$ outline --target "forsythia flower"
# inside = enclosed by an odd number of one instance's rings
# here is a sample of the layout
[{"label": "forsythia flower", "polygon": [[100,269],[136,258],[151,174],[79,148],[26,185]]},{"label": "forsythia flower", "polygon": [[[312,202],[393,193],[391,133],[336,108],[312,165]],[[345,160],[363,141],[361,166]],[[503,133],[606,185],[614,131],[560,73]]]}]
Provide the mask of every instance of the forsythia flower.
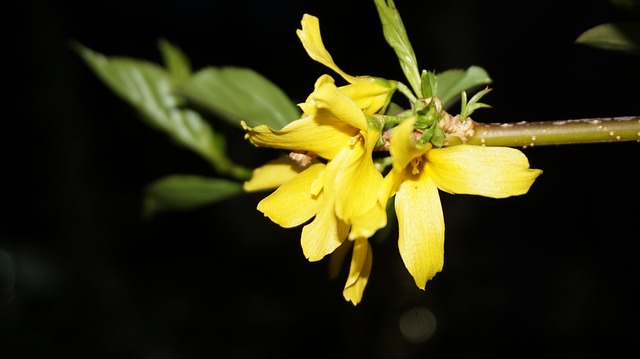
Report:
[{"label": "forsythia flower", "polygon": [[258,204],[258,209],[276,223],[286,228],[302,225],[313,218],[302,230],[301,243],[305,256],[311,261],[316,261],[335,251],[347,238],[354,242],[350,271],[343,293],[346,299],[356,304],[360,301],[370,273],[372,260],[368,238],[378,230],[386,225],[385,198],[381,203],[377,194],[384,178],[373,163],[372,152],[380,136],[382,128],[370,128],[366,115],[375,114],[387,105],[395,88],[394,82],[368,77],[354,77],[345,73],[337,67],[322,44],[317,17],[303,15],[302,28],[297,33],[310,56],[340,74],[350,85],[337,87],[330,75],[323,75],[316,82],[313,92],[301,106],[304,115],[278,131],[263,125],[252,128],[243,123],[243,127],[248,131],[245,137],[254,145],[283,149],[293,151],[292,156],[299,158],[302,165],[295,168],[286,165],[283,159],[276,160],[256,170],[252,179],[245,184],[245,189],[263,189],[269,186],[280,185],[275,191]]},{"label": "forsythia flower", "polygon": [[530,168],[526,156],[514,148],[461,145],[434,149],[431,143],[421,145],[414,142],[415,118],[408,118],[392,129],[388,148],[392,159],[392,168],[384,177],[374,164],[373,152],[383,129],[383,124],[370,121],[368,116],[384,112],[396,87],[396,82],[370,77],[353,77],[337,67],[321,41],[318,18],[305,14],[297,34],[309,56],[339,74],[349,85],[337,87],[330,75],[321,75],[316,82],[314,90],[300,106],[304,115],[279,130],[263,125],[251,128],[242,122],[248,140],[254,145],[290,151],[290,156],[272,161],[254,171],[252,179],[245,183],[244,190],[251,191],[278,188],[258,204],[258,210],[282,227],[289,228],[302,225],[301,244],[305,257],[311,261],[319,261],[329,254],[338,259],[352,249],[351,264],[343,295],[355,305],[360,302],[371,271],[372,257],[369,239],[376,231],[387,225],[386,202],[395,195],[395,206],[399,227],[399,250],[405,265],[419,288],[424,289],[427,281],[442,269],[444,258],[444,220],[438,190],[451,193],[480,195],[495,198],[525,194],[542,171]]},{"label": "forsythia flower", "polygon": [[522,152],[514,148],[462,145],[440,148],[432,148],[432,144],[418,145],[411,139],[414,121],[408,118],[395,128],[390,141],[390,153],[393,159],[393,168],[385,177],[381,193],[382,198],[395,195],[395,210],[397,214],[399,230],[399,250],[404,263],[419,288],[424,289],[427,281],[442,269],[444,257],[444,219],[438,189],[454,194],[469,194],[497,198],[503,198],[526,193],[535,180],[543,171],[536,169],[530,169],[528,160]]},{"label": "forsythia flower", "polygon": [[350,85],[341,87],[341,91],[355,101],[364,112],[366,114],[374,114],[384,107],[390,101],[391,93],[395,89],[395,85],[391,81],[370,77],[356,77],[348,75],[337,66],[323,44],[320,33],[318,18],[304,13],[302,21],[302,29],[298,29],[296,32],[309,56],[316,61],[323,64],[342,76]]}]

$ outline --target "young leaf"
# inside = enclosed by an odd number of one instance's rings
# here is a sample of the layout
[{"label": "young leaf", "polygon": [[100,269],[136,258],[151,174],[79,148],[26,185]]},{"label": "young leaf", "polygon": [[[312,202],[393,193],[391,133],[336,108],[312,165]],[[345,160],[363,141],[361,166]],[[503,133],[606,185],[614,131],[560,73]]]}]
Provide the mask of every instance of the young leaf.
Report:
[{"label": "young leaf", "polygon": [[455,69],[442,72],[437,75],[438,82],[437,95],[445,108],[449,108],[458,100],[460,95],[463,91],[467,91],[477,86],[490,84],[492,80],[486,72],[485,70],[477,66],[472,66],[465,70]]},{"label": "young leaf", "polygon": [[475,111],[480,108],[490,108],[489,104],[481,103],[478,101],[492,89],[486,88],[477,93],[467,102],[466,92],[462,90],[461,96],[461,100],[460,121],[464,121]]},{"label": "young leaf", "polygon": [[236,126],[240,127],[240,121],[244,120],[250,127],[265,124],[272,128],[278,129],[283,127],[300,116],[299,110],[281,89],[263,76],[251,69],[239,67],[225,67],[219,68],[209,67],[199,71],[193,75],[191,79],[180,88],[180,94],[190,101],[210,111],[224,120]]},{"label": "young leaf", "polygon": [[219,172],[246,177],[246,172],[231,163],[220,145],[215,142],[219,140],[210,126],[197,112],[187,108],[180,107],[181,99],[173,94],[174,80],[169,73],[157,65],[149,62],[134,59],[117,57],[107,57],[91,50],[81,45],[76,45],[76,49],[82,57],[104,83],[116,94],[135,108],[149,125],[166,134],[178,144],[199,154],[213,165]]},{"label": "young leaf", "polygon": [[393,0],[374,0],[382,23],[384,36],[389,45],[394,49],[399,60],[403,71],[415,94],[419,97],[424,97],[422,91],[420,73],[418,69],[416,58],[399,13],[396,9]]},{"label": "young leaf", "polygon": [[605,23],[594,27],[583,32],[575,41],[577,44],[581,44],[605,50],[619,51],[634,54],[640,54],[640,23],[629,23]]},{"label": "young leaf", "polygon": [[243,193],[242,183],[218,178],[212,178],[195,175],[170,175],[153,182],[147,186],[143,206],[143,212],[146,218],[150,218],[160,212],[171,211],[180,211],[193,210],[211,204],[222,201]]},{"label": "young leaf", "polygon": [[434,73],[429,71],[423,70],[421,77],[421,83],[423,96],[426,98],[430,98],[436,96],[437,92],[437,77]]}]

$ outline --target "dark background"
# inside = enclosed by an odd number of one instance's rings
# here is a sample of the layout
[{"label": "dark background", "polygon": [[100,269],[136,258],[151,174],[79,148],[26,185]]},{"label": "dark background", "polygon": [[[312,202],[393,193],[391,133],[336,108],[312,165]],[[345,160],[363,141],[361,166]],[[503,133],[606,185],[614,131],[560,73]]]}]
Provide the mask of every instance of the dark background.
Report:
[{"label": "dark background", "polygon": [[[428,283],[426,293],[416,288],[399,258],[394,234],[387,241],[374,241],[374,269],[362,303],[355,308],[341,297],[344,278],[328,279],[326,261],[308,263],[299,246],[299,229],[282,230],[254,209],[264,194],[250,195],[187,213],[167,213],[145,223],[140,216],[143,186],[169,173],[216,175],[198,156],[179,148],[141,122],[129,107],[106,88],[68,46],[73,39],[101,53],[160,61],[156,43],[161,36],[185,50],[195,70],[207,66],[239,65],[253,68],[283,88],[297,103],[307,96],[319,74],[331,72],[307,57],[295,34],[304,12],[319,16],[324,41],[340,68],[353,75],[369,75],[404,80],[394,54],[385,42],[373,1],[298,0],[246,1],[128,1],[84,2],[27,0],[12,5],[3,14],[4,101],[2,121],[2,218],[0,231],[0,359],[60,356],[72,358],[269,358],[274,357],[397,358],[455,357],[460,358],[533,355],[568,358],[598,357],[600,353],[637,353],[640,339],[638,203],[640,199],[637,175],[640,147],[637,142],[526,148],[531,165],[544,171],[527,195],[500,200],[471,196],[442,194],[447,232],[444,270]],[[421,68],[439,71],[479,64],[494,78],[493,90],[485,99],[493,108],[476,112],[474,119],[481,122],[509,122],[640,115],[640,57],[573,44],[580,32],[607,21],[640,20],[640,15],[615,8],[607,1],[564,0],[525,2],[396,0]],[[213,125],[228,132],[230,154],[237,162],[254,168],[274,154],[250,148],[239,130]],[[415,324],[414,337],[400,329]],[[435,332],[421,333],[435,319]]]}]

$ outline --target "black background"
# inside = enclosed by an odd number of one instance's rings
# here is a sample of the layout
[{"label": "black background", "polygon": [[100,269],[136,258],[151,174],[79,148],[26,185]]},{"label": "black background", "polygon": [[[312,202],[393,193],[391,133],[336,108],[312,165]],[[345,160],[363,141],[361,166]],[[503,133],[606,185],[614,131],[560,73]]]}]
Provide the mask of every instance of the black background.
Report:
[{"label": "black background", "polygon": [[[14,263],[15,287],[10,291],[5,283],[0,298],[0,355],[2,359],[58,356],[85,358],[237,358],[304,357],[369,358],[482,357],[534,355],[569,358],[597,357],[601,353],[636,353],[640,338],[638,212],[639,191],[637,173],[640,148],[637,142],[526,148],[531,165],[544,171],[527,195],[500,200],[471,196],[441,194],[446,220],[445,267],[421,292],[401,263],[394,238],[374,242],[374,270],[361,304],[355,307],[342,298],[343,277],[331,281],[327,276],[327,261],[308,263],[299,246],[299,229],[282,230],[254,209],[264,194],[254,194],[191,212],[164,214],[146,223],[140,217],[140,201],[145,184],[173,172],[216,176],[199,157],[178,147],[140,121],[130,107],[108,90],[69,47],[71,39],[102,53],[161,61],[155,42],[163,36],[188,54],[194,68],[230,65],[251,67],[279,85],[296,103],[306,98],[319,74],[332,72],[308,58],[295,34],[304,13],[319,16],[324,41],[339,67],[353,75],[367,75],[404,80],[394,54],[385,42],[373,1],[296,0],[248,1],[174,1],[126,0],[78,3],[29,0],[11,5],[3,14],[4,98],[2,120],[2,220],[0,224],[0,259]],[[493,90],[484,100],[494,107],[476,112],[474,119],[481,122],[509,122],[640,115],[640,57],[576,45],[573,40],[588,28],[607,21],[640,20],[640,15],[614,8],[608,1],[561,0],[528,2],[396,0],[421,68],[439,71],[479,64],[493,77]],[[230,154],[238,163],[255,168],[274,153],[256,150],[244,141],[240,130],[213,124],[228,133]],[[436,319],[436,330],[427,340],[411,341],[400,331],[401,320],[427,312]]]}]

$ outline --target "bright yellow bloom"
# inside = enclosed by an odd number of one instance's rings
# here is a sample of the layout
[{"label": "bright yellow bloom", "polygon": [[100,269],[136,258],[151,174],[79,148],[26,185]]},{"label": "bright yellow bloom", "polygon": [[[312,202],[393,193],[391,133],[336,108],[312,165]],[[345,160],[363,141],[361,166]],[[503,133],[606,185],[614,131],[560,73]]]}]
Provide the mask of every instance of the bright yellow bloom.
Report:
[{"label": "bright yellow bloom", "polygon": [[394,165],[385,177],[375,168],[372,155],[382,129],[368,126],[367,116],[384,111],[395,88],[395,82],[369,77],[356,77],[348,75],[335,64],[322,42],[317,18],[304,14],[298,35],[309,56],[340,74],[349,84],[337,88],[332,77],[324,75],[317,80],[312,93],[301,106],[303,116],[278,131],[263,125],[252,128],[243,123],[247,139],[255,145],[292,151],[289,158],[277,159],[254,171],[254,177],[244,185],[247,191],[278,188],[258,204],[258,209],[280,226],[287,228],[303,225],[301,243],[304,255],[311,261],[317,261],[332,253],[334,259],[343,258],[352,250],[349,274],[343,293],[344,297],[355,305],[360,302],[371,272],[372,254],[368,239],[387,222],[385,207],[388,199],[395,196],[395,208],[399,225],[399,250],[405,265],[419,288],[424,289],[427,281],[442,269],[444,260],[444,220],[438,190],[451,193],[472,194],[498,198],[525,194],[542,171],[529,168],[529,162],[522,152],[511,148],[462,145],[435,149],[431,144],[419,145],[412,140],[414,120],[409,118],[393,129],[389,149]]},{"label": "bright yellow bloom", "polygon": [[334,62],[331,56],[324,46],[320,33],[319,22],[318,18],[312,15],[304,14],[301,23],[303,28],[296,31],[297,34],[309,56],[316,61],[323,64],[337,73],[351,84],[341,87],[341,91],[358,104],[365,114],[375,114],[389,103],[391,97],[390,95],[395,88],[395,82],[373,77],[355,77],[347,74],[338,67]]},{"label": "bright yellow bloom", "polygon": [[[363,111],[333,83],[333,79],[325,74],[316,82],[316,88],[307,101],[307,109],[312,115],[305,114],[301,119],[294,121],[280,130],[274,130],[264,125],[253,128],[245,127],[248,132],[245,136],[255,145],[316,154],[329,161],[319,174],[321,176],[309,190],[309,195],[318,196],[322,189],[330,183],[336,216],[350,225],[356,225],[351,237],[370,236],[387,221],[369,212],[377,205],[376,190],[382,181],[382,176],[375,168],[372,157],[373,149],[380,135],[380,130],[369,129]],[[273,173],[257,174],[258,179],[250,181],[247,185],[254,185],[259,178],[263,182],[265,177],[271,178],[285,172],[284,168]],[[367,228],[367,223],[371,223],[372,217],[379,222],[372,225],[378,228]],[[274,170],[274,165],[258,169],[259,171]],[[291,169],[287,169],[287,176],[291,176]],[[271,218],[271,210],[266,213]],[[315,105],[312,112],[310,104]],[[329,253],[321,253],[322,257]]]},{"label": "bright yellow bloom", "polygon": [[537,169],[530,169],[528,159],[521,151],[511,148],[462,145],[440,148],[432,148],[431,144],[417,145],[411,139],[414,120],[405,120],[395,128],[391,138],[390,151],[393,158],[393,168],[385,178],[381,193],[381,197],[389,197],[395,194],[395,209],[398,217],[399,233],[399,250],[405,265],[419,288],[424,289],[427,281],[442,270],[444,259],[444,219],[438,189],[454,194],[468,194],[499,198],[525,194],[542,171]]},{"label": "bright yellow bloom", "polygon": [[378,203],[377,189],[381,186],[383,178],[373,165],[372,152],[381,132],[369,129],[363,111],[336,87],[329,76],[323,76],[317,83],[316,89],[308,102],[316,104],[315,115],[306,115],[280,130],[273,130],[264,125],[251,128],[245,126],[247,138],[255,145],[315,153],[328,160],[326,164],[317,159],[299,173],[291,163],[287,165],[281,158],[256,170],[253,179],[245,184],[245,188],[265,188],[270,184],[277,184],[281,177],[284,179],[278,189],[258,204],[258,209],[276,223],[287,228],[301,225],[316,217],[302,229],[301,243],[305,256],[311,261],[317,261],[334,251],[348,237],[356,242],[352,259],[352,273],[345,289],[345,297],[355,303],[359,302],[370,270],[371,256],[366,239],[387,223],[383,204]]},{"label": "bright yellow bloom", "polygon": [[298,105],[303,109],[303,116],[278,131],[263,125],[252,128],[243,123],[243,127],[247,130],[246,138],[254,145],[292,151],[306,160],[316,157],[307,167],[294,166],[291,160],[278,159],[254,171],[254,177],[244,185],[246,190],[256,190],[279,186],[275,191],[258,204],[258,209],[280,226],[288,228],[304,224],[313,219],[302,228],[301,243],[304,255],[311,261],[317,261],[334,252],[347,238],[353,242],[353,252],[349,276],[343,293],[346,299],[356,304],[360,301],[370,273],[372,260],[368,238],[378,230],[386,225],[385,199],[377,195],[384,176],[374,167],[372,152],[380,136],[381,129],[369,128],[366,115],[375,114],[387,105],[395,88],[395,83],[369,77],[354,77],[345,73],[337,67],[322,44],[317,18],[305,14],[302,21],[302,29],[297,32],[305,48],[310,56],[340,74],[350,85],[337,87],[331,75],[323,75],[316,82],[314,90],[304,103]]}]

